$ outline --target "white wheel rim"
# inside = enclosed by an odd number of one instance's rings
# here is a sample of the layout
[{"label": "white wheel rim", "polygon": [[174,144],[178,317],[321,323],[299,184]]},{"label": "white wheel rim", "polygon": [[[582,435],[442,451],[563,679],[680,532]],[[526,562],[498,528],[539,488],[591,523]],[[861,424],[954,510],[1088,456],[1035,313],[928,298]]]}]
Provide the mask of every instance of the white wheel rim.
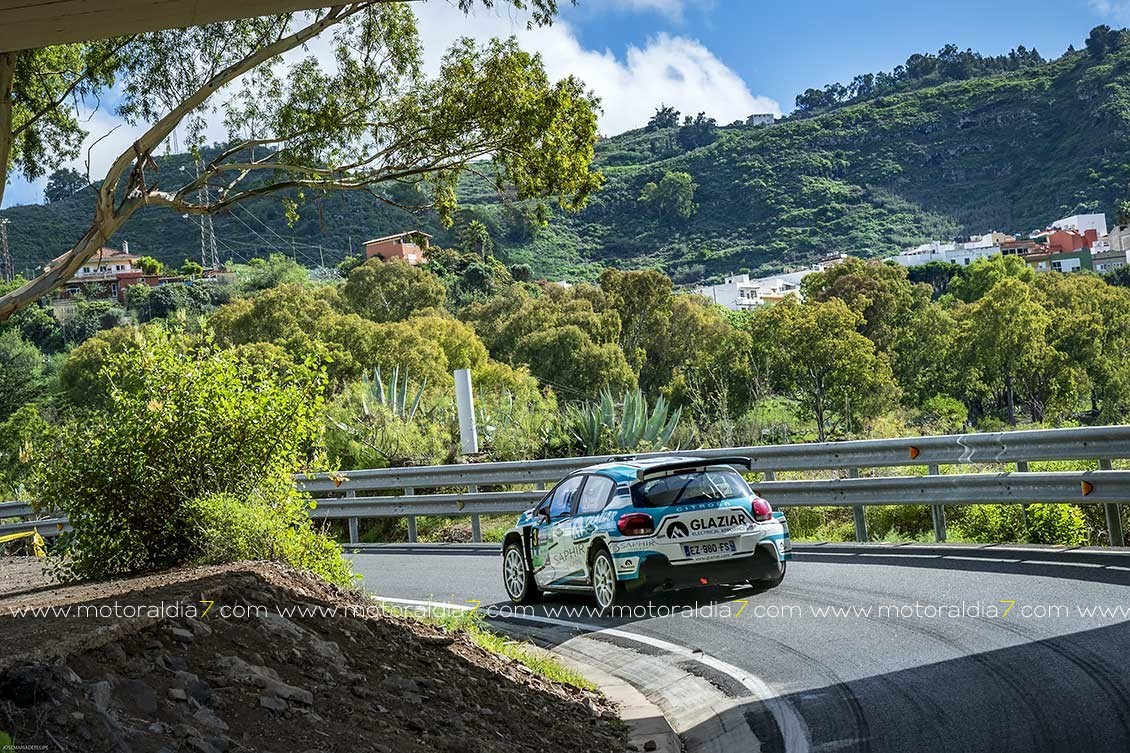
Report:
[{"label": "white wheel rim", "polygon": [[521,554],[517,548],[509,548],[506,554],[504,562],[504,579],[509,596],[516,598],[521,597],[525,586],[525,570]]},{"label": "white wheel rim", "polygon": [[607,557],[600,554],[595,560],[593,576],[595,596],[599,607],[604,608],[610,606],[613,600],[615,589],[615,580],[611,565]]}]

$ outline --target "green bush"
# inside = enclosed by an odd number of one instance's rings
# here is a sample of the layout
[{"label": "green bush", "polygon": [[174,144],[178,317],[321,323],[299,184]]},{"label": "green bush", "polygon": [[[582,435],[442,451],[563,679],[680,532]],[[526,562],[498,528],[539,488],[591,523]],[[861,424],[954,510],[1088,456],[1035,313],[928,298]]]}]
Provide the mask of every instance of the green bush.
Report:
[{"label": "green bush", "polygon": [[1034,504],[1030,505],[977,505],[960,508],[953,522],[953,530],[959,538],[985,543],[1021,542],[1072,546],[1084,544],[1088,541],[1085,517],[1077,507],[1059,504]]},{"label": "green bush", "polygon": [[98,379],[110,388],[104,408],[84,413],[61,428],[58,439],[38,457],[36,479],[41,505],[67,513],[74,531],[64,540],[64,554],[57,568],[63,576],[95,578],[160,569],[190,561],[201,554],[199,510],[194,500],[221,494],[249,502],[292,485],[291,475],[315,461],[320,439],[321,377],[310,379],[308,369],[291,378],[251,366],[214,347],[207,334],[186,335],[154,326],[139,332],[132,352],[108,353]]},{"label": "green bush", "polygon": [[300,496],[292,485],[280,486],[269,493],[265,490],[246,497],[228,493],[210,495],[196,499],[191,506],[191,514],[196,523],[200,561],[206,565],[245,560],[266,560],[282,562],[297,568],[308,570],[331,582],[348,588],[353,582],[351,567],[334,540],[312,525],[308,516],[309,502]]}]

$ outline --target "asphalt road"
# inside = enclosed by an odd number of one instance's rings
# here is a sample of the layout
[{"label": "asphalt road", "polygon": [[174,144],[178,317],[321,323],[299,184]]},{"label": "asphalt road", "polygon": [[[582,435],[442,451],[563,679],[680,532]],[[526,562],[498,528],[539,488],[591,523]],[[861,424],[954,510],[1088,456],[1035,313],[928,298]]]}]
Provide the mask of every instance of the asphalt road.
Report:
[{"label": "asphalt road", "polygon": [[[656,614],[605,620],[586,612],[591,603],[581,596],[551,597],[538,610],[554,617],[611,627],[702,650],[756,676],[798,713],[807,728],[807,747],[814,751],[980,751],[1030,753],[1034,751],[1130,751],[1130,563],[1058,563],[1057,556],[1036,552],[988,555],[952,551],[946,557],[893,555],[847,556],[799,552],[780,588],[758,595],[748,591],[692,592],[656,600]],[[367,590],[382,596],[460,603],[472,600],[502,608],[506,603],[497,553],[418,553],[371,551],[352,555]],[[786,750],[767,715],[752,706],[746,716],[766,750]]]}]

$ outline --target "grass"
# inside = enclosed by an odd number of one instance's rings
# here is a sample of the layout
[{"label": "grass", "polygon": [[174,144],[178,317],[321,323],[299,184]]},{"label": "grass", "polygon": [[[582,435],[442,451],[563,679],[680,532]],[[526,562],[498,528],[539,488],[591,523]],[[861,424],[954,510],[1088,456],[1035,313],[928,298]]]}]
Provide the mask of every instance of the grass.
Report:
[{"label": "grass", "polygon": [[440,627],[447,631],[462,633],[483,649],[508,658],[521,664],[535,673],[548,679],[588,691],[596,691],[597,687],[579,673],[566,667],[549,652],[526,641],[519,641],[491,630],[480,616],[472,611],[451,613],[432,613],[425,616],[412,615],[424,623]]}]

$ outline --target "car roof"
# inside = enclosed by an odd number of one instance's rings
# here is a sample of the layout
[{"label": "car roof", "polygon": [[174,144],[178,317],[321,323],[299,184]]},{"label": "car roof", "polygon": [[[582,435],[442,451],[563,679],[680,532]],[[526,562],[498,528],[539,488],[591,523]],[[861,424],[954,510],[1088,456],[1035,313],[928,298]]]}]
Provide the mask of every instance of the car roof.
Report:
[{"label": "car roof", "polygon": [[[713,459],[682,455],[666,455],[654,457],[618,459],[584,468],[576,473],[598,473],[611,477],[619,482],[633,482],[639,479],[639,471],[648,469],[657,466],[681,462],[698,462],[709,465],[715,464]],[[719,461],[719,465],[726,464]]]}]

